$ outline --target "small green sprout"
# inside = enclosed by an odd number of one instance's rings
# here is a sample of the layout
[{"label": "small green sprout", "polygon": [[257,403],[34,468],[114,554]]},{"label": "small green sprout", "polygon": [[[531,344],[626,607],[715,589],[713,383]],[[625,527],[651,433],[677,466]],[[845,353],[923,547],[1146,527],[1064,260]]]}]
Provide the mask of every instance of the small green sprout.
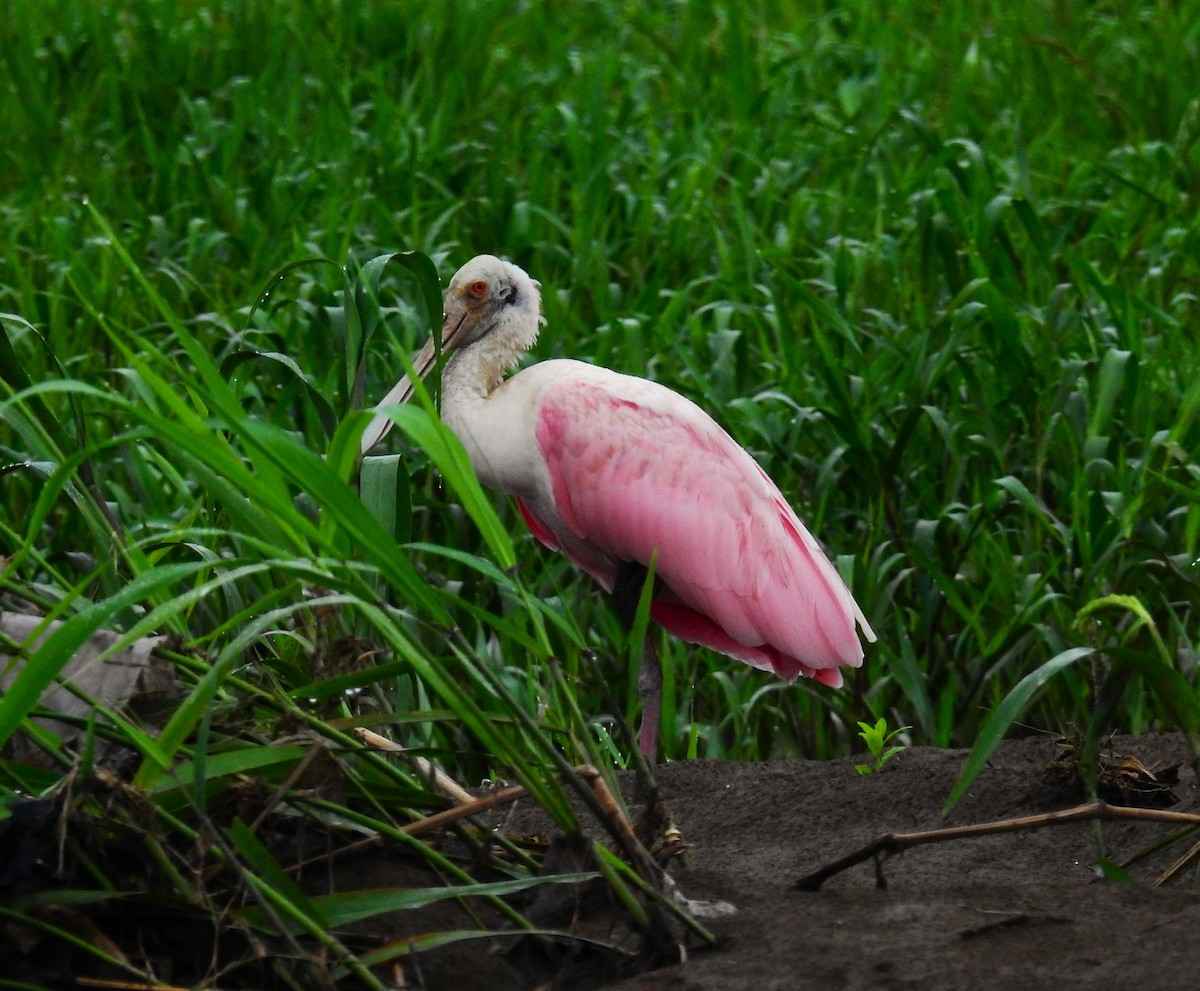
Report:
[{"label": "small green sprout", "polygon": [[881,717],[874,725],[864,722],[858,722],[861,731],[858,735],[862,738],[874,760],[873,764],[855,764],[856,770],[863,775],[881,772],[889,761],[906,748],[906,744],[897,744],[889,746],[889,742],[912,727],[904,726],[888,731],[886,717]]}]

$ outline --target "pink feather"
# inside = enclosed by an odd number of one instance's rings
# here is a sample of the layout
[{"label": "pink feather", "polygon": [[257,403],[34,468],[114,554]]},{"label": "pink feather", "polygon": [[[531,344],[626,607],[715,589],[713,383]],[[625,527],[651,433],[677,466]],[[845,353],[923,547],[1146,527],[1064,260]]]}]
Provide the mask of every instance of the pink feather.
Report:
[{"label": "pink feather", "polygon": [[864,654],[855,629],[856,620],[873,640],[873,635],[835,569],[766,473],[697,405],[653,382],[596,369],[578,377],[560,376],[538,390],[534,433],[550,482],[550,499],[538,499],[541,515],[524,499],[518,503],[534,535],[550,548],[559,549],[611,591],[618,560],[648,564],[657,551],[656,573],[663,586],[652,605],[651,617],[683,640],[698,643],[789,679],[804,675],[834,686],[841,684],[840,666],[860,666]]}]

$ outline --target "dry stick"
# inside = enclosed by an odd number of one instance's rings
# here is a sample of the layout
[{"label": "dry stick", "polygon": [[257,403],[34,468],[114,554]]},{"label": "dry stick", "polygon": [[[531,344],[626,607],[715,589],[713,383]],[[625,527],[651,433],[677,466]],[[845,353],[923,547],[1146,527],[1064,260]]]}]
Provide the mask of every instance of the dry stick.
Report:
[{"label": "dry stick", "polygon": [[494,807],[515,801],[527,794],[527,789],[521,785],[513,785],[479,798],[472,797],[471,801],[453,807],[426,817],[401,827],[400,831],[413,836],[418,836],[438,829],[464,818],[484,812]]},{"label": "dry stick", "polygon": [[[455,781],[425,758],[410,753],[410,757],[420,773],[429,776],[441,791],[449,798],[460,805],[474,802],[476,798]],[[373,749],[391,753],[409,753],[408,749],[372,731],[362,727],[352,729],[352,735],[365,745]]]},{"label": "dry stick", "polygon": [[[528,792],[523,785],[515,785],[479,798],[472,795],[422,757],[412,757],[423,773],[431,774],[439,788],[458,804],[454,807],[426,817],[402,827],[402,831],[415,836],[430,832],[448,824],[518,799]],[[631,825],[622,813],[598,770],[589,763],[574,768],[575,773],[588,783],[631,856],[635,857],[640,847]],[[355,728],[352,733],[362,742],[374,748],[391,752],[403,752],[407,749],[363,728]]]},{"label": "dry stick", "polygon": [[[469,801],[454,807],[426,817],[402,827],[402,831],[414,836],[433,831],[458,820],[516,800],[527,794],[527,789],[521,785],[513,785],[477,799],[471,795]],[[637,848],[637,841],[631,826],[619,809],[599,771],[591,765],[585,764],[574,768],[575,773],[588,783],[626,846],[632,850]]]},{"label": "dry stick", "polygon": [[978,824],[917,832],[884,834],[869,844],[799,879],[793,886],[802,891],[817,891],[826,880],[848,868],[872,858],[876,861],[876,887],[887,888],[880,861],[881,855],[891,855],[919,845],[1023,830],[1078,821],[1131,819],[1191,825],[1200,825],[1200,814],[1115,806],[1099,801],[1061,811]]},{"label": "dry stick", "polygon": [[[436,784],[456,805],[451,808],[400,827],[400,831],[415,837],[434,831],[461,819],[470,817],[517,800],[528,793],[524,786],[514,785],[481,797],[473,796],[447,775],[423,758],[410,755],[423,773],[431,774]],[[295,871],[332,858],[382,845],[384,839],[379,835],[356,842],[331,853],[321,854],[291,866],[287,870]],[[368,747],[388,752],[407,752],[406,748],[363,728],[355,728],[351,733]],[[588,772],[599,774],[589,765],[583,765],[576,771],[590,781]]]},{"label": "dry stick", "polygon": [[[399,831],[415,837],[434,831],[459,820],[479,814],[497,806],[515,801],[528,793],[524,786],[514,785],[480,798],[473,798],[470,802],[459,805],[400,827]],[[382,835],[375,835],[330,852],[317,855],[289,866],[286,871],[295,872],[334,859],[384,845],[386,841]]]}]

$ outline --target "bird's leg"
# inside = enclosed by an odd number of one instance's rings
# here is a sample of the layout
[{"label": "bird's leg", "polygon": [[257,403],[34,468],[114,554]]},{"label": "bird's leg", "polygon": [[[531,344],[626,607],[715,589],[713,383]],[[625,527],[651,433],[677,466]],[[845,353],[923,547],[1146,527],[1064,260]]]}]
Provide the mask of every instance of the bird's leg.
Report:
[{"label": "bird's leg", "polygon": [[661,664],[650,636],[646,635],[643,642],[643,651],[638,680],[639,697],[642,704],[642,716],[639,741],[640,750],[650,763],[655,762],[657,755],[663,683]]},{"label": "bird's leg", "polygon": [[[642,707],[639,747],[644,756],[653,764],[657,754],[663,681],[661,663],[648,633],[643,640],[642,658],[638,679],[638,692]],[[638,605],[648,572],[647,568],[638,562],[621,561],[618,565],[612,593],[619,617],[628,630],[632,631],[636,620]]]}]

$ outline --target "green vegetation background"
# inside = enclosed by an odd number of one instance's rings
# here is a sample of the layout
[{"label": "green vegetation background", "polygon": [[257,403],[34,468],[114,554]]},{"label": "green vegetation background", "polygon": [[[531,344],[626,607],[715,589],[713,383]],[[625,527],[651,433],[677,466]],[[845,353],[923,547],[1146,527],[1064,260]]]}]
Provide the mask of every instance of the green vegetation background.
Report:
[{"label": "green vegetation background", "polygon": [[[459,669],[464,657],[489,668],[552,730],[568,726],[567,683],[586,721],[633,705],[623,638],[602,596],[537,545],[500,501],[497,534],[480,537],[487,506],[462,516],[460,486],[437,481],[418,425],[389,499],[386,534],[422,545],[389,553],[376,528],[353,521],[345,438],[330,443],[329,424],[384,390],[427,329],[417,283],[401,265],[383,272],[364,390],[355,388],[356,333],[374,326],[371,292],[347,295],[366,260],[402,248],[428,253],[444,278],[476,252],[504,253],[543,282],[548,325],[535,357],[566,354],[660,380],[703,404],[760,459],[837,560],[881,638],[841,694],[794,686],[673,642],[666,754],[754,757],[845,752],[856,720],[886,715],[919,743],[968,745],[1005,694],[1053,658],[1067,659],[1024,717],[1047,731],[1087,724],[1100,701],[1111,703],[1112,725],[1136,730],[1183,723],[1162,692],[1194,693],[1200,602],[1200,355],[1197,348],[1200,6],[1193,2],[1130,4],[1036,2],[893,6],[865,2],[625,3],[10,2],[0,78],[0,304],[10,345],[0,426],[2,583],[9,607],[25,602],[65,620],[95,606],[95,624],[174,633],[185,655],[285,695],[321,682],[323,657],[356,637],[384,647],[380,705],[413,715],[410,743],[475,754],[488,747],[446,714],[447,697],[414,657],[487,709],[495,694]],[[238,692],[220,675],[207,696],[233,706]],[[507,568],[506,532],[516,543],[515,579],[488,567]],[[294,360],[232,358],[246,348]],[[379,633],[378,602],[397,629]],[[328,450],[329,480],[312,475]],[[605,740],[610,720],[584,731]]]}]

